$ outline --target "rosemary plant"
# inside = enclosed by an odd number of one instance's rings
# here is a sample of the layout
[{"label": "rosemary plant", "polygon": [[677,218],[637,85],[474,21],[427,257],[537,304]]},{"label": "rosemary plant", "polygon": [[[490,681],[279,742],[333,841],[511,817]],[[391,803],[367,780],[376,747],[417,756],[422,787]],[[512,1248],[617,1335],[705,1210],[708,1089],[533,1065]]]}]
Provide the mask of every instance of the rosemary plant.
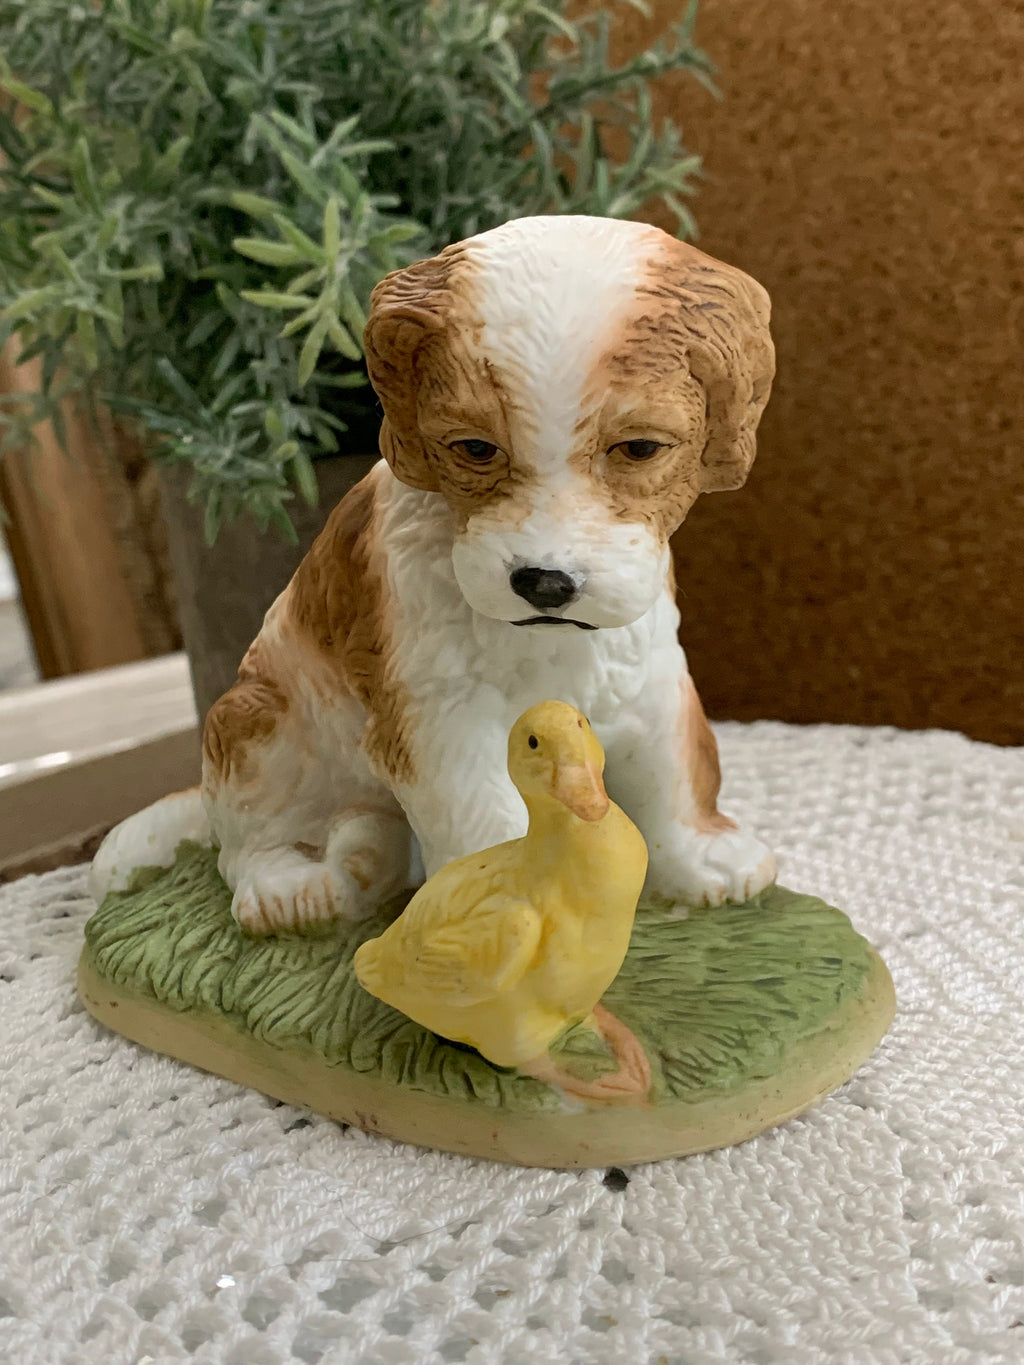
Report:
[{"label": "rosemary plant", "polygon": [[71,393],[142,422],[155,458],[188,462],[212,540],[223,517],[244,511],[291,532],[287,504],[295,490],[315,500],[314,457],[337,447],[339,434],[365,449],[375,436],[375,404],[362,364],[360,339],[369,292],[386,271],[512,217],[537,213],[634,214],[651,199],[668,207],[682,236],[694,230],[687,202],[700,166],[670,122],[653,126],[649,81],[680,69],[708,84],[710,64],[692,42],[693,8],[649,50],[619,62],[609,53],[610,13],[570,19],[562,0],[0,0],[0,342],[16,335],[23,359],[39,358],[38,392],[0,396],[2,445],[22,445],[39,419],[61,422],[61,402]]}]

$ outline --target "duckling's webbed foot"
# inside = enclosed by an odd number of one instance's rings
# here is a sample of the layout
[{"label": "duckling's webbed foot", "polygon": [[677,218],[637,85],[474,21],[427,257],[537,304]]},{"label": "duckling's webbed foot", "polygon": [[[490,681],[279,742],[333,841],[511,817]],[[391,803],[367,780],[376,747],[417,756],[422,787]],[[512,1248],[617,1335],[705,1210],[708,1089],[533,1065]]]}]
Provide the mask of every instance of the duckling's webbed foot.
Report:
[{"label": "duckling's webbed foot", "polygon": [[650,1063],[644,1048],[634,1033],[612,1013],[599,1004],[594,1007],[590,1017],[620,1063],[620,1070],[603,1080],[615,1080],[617,1076],[630,1083],[641,1098],[641,1102],[645,1101],[652,1083]]},{"label": "duckling's webbed foot", "polygon": [[561,1089],[568,1095],[591,1102],[611,1104],[645,1105],[651,1085],[650,1063],[642,1046],[632,1031],[602,1006],[596,1005],[590,1019],[611,1048],[619,1064],[618,1069],[593,1081],[583,1080],[562,1069],[548,1055],[520,1068],[536,1078]]}]

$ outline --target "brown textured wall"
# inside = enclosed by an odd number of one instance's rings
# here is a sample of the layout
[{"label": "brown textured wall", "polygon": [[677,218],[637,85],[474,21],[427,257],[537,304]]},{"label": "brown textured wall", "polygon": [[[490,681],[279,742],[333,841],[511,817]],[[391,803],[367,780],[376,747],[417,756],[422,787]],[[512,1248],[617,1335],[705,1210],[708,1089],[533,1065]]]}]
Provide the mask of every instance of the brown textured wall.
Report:
[{"label": "brown textured wall", "polygon": [[[842,5],[790,0],[702,0],[697,38],[719,65],[720,104],[679,80],[661,94],[707,162],[708,178],[696,203],[703,249],[748,269],[770,289],[780,372],[747,489],[700,500],[677,541],[684,641],[709,712],[716,716],[949,727],[995,742],[1024,743],[1024,412],[1021,368],[1024,306],[1024,5],[1000,0],[985,5],[938,0],[846,0]],[[681,13],[680,0],[654,0],[656,26]],[[652,30],[632,20],[631,43]]]}]

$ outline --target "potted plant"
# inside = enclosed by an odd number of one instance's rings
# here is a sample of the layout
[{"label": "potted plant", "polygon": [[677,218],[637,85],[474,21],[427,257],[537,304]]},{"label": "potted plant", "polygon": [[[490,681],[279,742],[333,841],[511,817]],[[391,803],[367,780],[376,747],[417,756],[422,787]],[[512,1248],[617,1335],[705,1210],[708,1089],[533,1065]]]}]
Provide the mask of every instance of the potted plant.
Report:
[{"label": "potted plant", "polygon": [[685,70],[707,83],[710,65],[692,42],[694,8],[651,49],[618,62],[610,54],[608,13],[568,19],[563,0],[92,0],[0,0],[0,342],[16,336],[22,359],[39,358],[39,390],[0,398],[4,444],[22,444],[41,418],[61,424],[62,403],[104,404],[140,430],[150,455],[166,469],[165,500],[184,630],[201,710],[226,687],[265,610],[338,498],[376,456],[377,406],[362,365],[361,334],[369,292],[387,271],[516,215],[566,212],[629,216],[654,199],[672,213],[682,235],[694,227],[685,203],[700,165],[669,122],[654,129],[646,85],[664,72]]}]

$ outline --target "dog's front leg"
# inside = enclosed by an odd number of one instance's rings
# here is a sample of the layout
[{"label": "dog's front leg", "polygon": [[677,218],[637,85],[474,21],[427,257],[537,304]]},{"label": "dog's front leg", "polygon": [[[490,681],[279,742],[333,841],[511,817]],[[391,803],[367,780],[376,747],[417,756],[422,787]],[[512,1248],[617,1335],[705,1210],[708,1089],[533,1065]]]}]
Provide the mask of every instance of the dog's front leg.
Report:
[{"label": "dog's front leg", "polygon": [[413,777],[394,788],[420,844],[425,873],[429,877],[452,860],[524,835],[527,828],[527,809],[507,774],[508,733],[515,716],[506,715],[507,706],[457,706],[442,704],[433,710],[433,722],[421,724],[415,747]]},{"label": "dog's front leg", "polygon": [[766,845],[717,809],[720,778],[717,744],[681,656],[677,683],[672,677],[649,689],[637,712],[608,745],[609,791],[639,827],[649,847],[649,869],[644,893],[676,904],[711,905],[744,900],[770,884],[775,878],[775,857]]}]

